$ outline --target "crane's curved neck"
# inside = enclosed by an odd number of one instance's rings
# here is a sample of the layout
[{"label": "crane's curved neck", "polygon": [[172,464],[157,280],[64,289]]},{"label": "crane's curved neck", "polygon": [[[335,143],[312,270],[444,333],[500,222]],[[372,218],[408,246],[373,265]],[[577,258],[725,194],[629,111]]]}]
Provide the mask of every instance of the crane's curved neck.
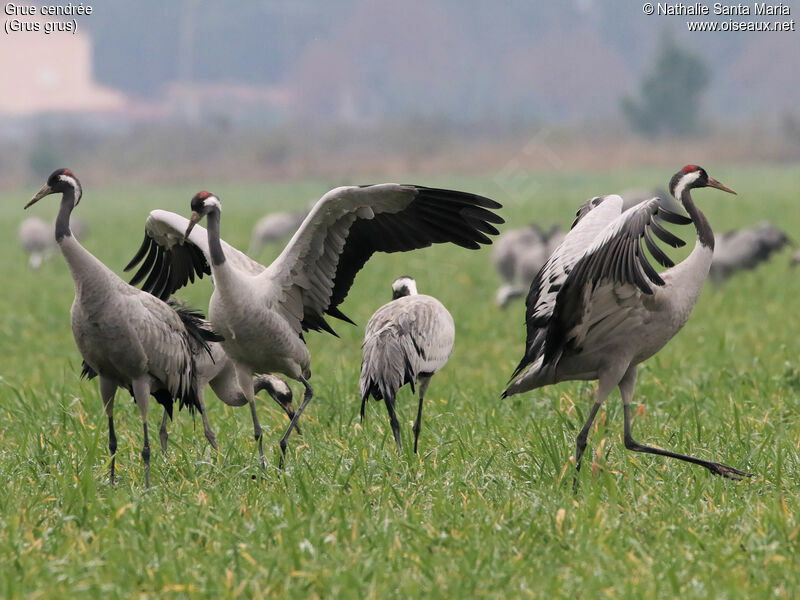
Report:
[{"label": "crane's curved neck", "polygon": [[115,274],[90,252],[83,247],[72,235],[70,227],[70,217],[75,205],[75,191],[71,187],[62,193],[62,198],[55,225],[55,233],[56,241],[68,265],[76,287],[76,297],[86,299],[95,296],[114,280],[120,280]]},{"label": "crane's curved neck", "polygon": [[699,243],[713,251],[715,243],[713,232],[708,221],[703,213],[695,205],[691,197],[691,189],[687,187],[681,191],[679,199],[692,220],[695,226]]},{"label": "crane's curved neck", "polygon": [[75,204],[75,190],[71,187],[66,189],[62,194],[62,198],[59,211],[55,223],[55,234],[56,242],[60,242],[65,237],[72,236],[70,228],[70,217]]},{"label": "crane's curved neck", "polygon": [[211,257],[212,266],[220,266],[225,263],[226,259],[221,245],[220,236],[220,212],[217,210],[213,210],[207,215],[209,252]]}]

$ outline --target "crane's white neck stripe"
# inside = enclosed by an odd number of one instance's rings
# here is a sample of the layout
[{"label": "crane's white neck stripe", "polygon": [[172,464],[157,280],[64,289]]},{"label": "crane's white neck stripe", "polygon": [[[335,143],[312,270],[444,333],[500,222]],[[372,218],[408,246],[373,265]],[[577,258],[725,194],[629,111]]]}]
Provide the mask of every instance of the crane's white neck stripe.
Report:
[{"label": "crane's white neck stripe", "polygon": [[700,171],[695,171],[686,174],[680,178],[677,184],[673,193],[674,197],[679,201],[681,201],[681,197],[684,190],[689,184],[695,182],[700,176]]},{"label": "crane's white neck stripe", "polygon": [[203,202],[204,207],[209,208],[215,208],[221,212],[221,204],[218,198],[212,195],[205,199]]},{"label": "crane's white neck stripe", "polygon": [[82,190],[80,185],[75,178],[64,174],[59,175],[59,180],[67,184],[72,187],[75,191],[75,195],[76,203],[80,198],[82,194]]}]

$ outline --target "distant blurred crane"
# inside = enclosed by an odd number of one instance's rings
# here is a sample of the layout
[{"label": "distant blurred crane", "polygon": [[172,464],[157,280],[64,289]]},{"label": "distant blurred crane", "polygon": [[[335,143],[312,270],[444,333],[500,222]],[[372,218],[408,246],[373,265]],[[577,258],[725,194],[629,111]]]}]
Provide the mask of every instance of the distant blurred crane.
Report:
[{"label": "distant blurred crane", "polygon": [[414,450],[416,454],[421,425],[423,400],[432,376],[445,365],[452,351],[455,335],[453,318],[444,306],[434,297],[417,293],[415,280],[407,275],[396,279],[392,285],[393,299],[375,312],[366,325],[360,379],[362,401],[360,414],[363,422],[366,401],[371,396],[377,400],[383,400],[388,412],[393,433],[398,448],[402,447],[398,422],[395,410],[396,393],[404,384],[410,384],[413,392],[415,383],[419,382],[419,400],[417,416],[412,429],[414,436]]},{"label": "distant blurred crane", "polygon": [[[615,386],[619,386],[624,408],[624,444],[630,450],[671,457],[700,465],[717,475],[738,479],[749,474],[725,465],[640,444],[631,436],[631,407],[638,364],[655,354],[684,326],[698,298],[711,264],[715,241],[709,223],[690,197],[692,188],[711,187],[734,193],[697,166],[687,165],[673,176],[669,185],[670,193],[681,202],[689,217],[666,210],[658,198],[639,203],[623,212],[623,199],[617,195],[592,198],[581,207],[571,230],[540,272],[531,286],[526,305],[527,336],[524,354],[512,377],[503,397],[568,380],[599,380],[595,402],[576,440],[575,463],[579,471],[589,431],[599,409]],[[675,248],[685,243],[662,226],[661,221],[682,225],[693,223],[697,234],[696,246],[685,260],[675,265],[652,238],[652,234]],[[643,241],[653,258],[668,269],[660,274],[652,267],[642,247]]]},{"label": "distant blurred crane", "polygon": [[247,254],[251,256],[257,256],[263,249],[266,245],[280,242],[284,240],[298,228],[308,212],[278,212],[269,214],[258,220],[252,231],[250,246]]},{"label": "distant blurred crane", "polygon": [[787,235],[771,223],[765,221],[759,223],[754,226],[728,232],[715,236],[715,249],[710,271],[711,280],[718,284],[728,278],[738,271],[752,269],[769,259],[771,255],[778,252],[791,243]]},{"label": "distant blurred crane", "polygon": [[[38,269],[44,261],[50,258],[57,248],[56,242],[53,232],[53,225],[48,223],[40,217],[34,215],[26,218],[21,222],[18,231],[18,240],[21,247],[29,257],[29,267],[34,270]],[[85,224],[77,217],[72,217],[69,222],[73,237],[78,240],[84,239],[87,231]]]},{"label": "distant blurred crane", "polygon": [[565,234],[558,225],[553,225],[549,231],[545,233],[536,223],[525,227],[508,230],[502,233],[496,241],[492,253],[493,264],[505,282],[497,291],[494,301],[504,309],[512,299],[525,295],[533,279],[556,247],[560,244]]}]

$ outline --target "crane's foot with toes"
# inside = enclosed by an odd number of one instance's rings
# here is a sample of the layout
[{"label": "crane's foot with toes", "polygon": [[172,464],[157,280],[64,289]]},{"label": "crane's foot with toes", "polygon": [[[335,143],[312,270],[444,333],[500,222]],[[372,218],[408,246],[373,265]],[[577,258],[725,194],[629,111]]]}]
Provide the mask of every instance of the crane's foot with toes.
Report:
[{"label": "crane's foot with toes", "polygon": [[720,463],[710,463],[707,467],[712,474],[719,475],[726,478],[738,481],[744,478],[754,477],[754,474],[745,472]]}]

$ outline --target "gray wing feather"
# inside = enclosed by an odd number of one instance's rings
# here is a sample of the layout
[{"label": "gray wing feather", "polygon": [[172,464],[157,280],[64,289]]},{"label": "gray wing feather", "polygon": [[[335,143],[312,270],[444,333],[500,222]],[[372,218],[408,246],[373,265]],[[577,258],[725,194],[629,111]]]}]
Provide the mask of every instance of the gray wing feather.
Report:
[{"label": "gray wing feather", "polygon": [[136,333],[142,347],[146,349],[148,360],[148,370],[161,380],[173,396],[185,397],[194,379],[193,351],[184,326],[174,309],[149,294],[141,292],[136,296],[143,309],[137,322],[138,326]]},{"label": "gray wing feather", "polygon": [[655,259],[664,266],[670,267],[675,264],[652,240],[651,234],[674,247],[684,246],[685,242],[656,223],[658,219],[676,223],[689,224],[689,218],[665,210],[657,197],[637,205],[623,213],[606,227],[575,264],[558,293],[552,317],[548,325],[544,349],[544,362],[549,363],[567,344],[580,345],[580,335],[586,335],[589,327],[612,316],[615,311],[623,312],[631,297],[654,294],[651,285],[662,286],[664,281],[650,263],[642,247],[643,241]]},{"label": "gray wing feather", "polygon": [[667,266],[674,264],[652,239],[651,233],[673,247],[683,246],[685,242],[661,226],[658,220],[683,224],[691,222],[688,218],[664,209],[658,198],[653,198],[621,213],[623,202],[620,196],[612,195],[592,199],[583,205],[571,230],[540,272],[531,287],[527,302],[526,323],[527,327],[526,352],[511,378],[516,376],[529,365],[536,362],[543,368],[550,364],[564,345],[569,334],[586,314],[592,290],[601,281],[609,280],[620,286],[633,285],[640,293],[652,294],[651,284],[663,285],[663,280],[649,262],[642,248],[643,242],[660,264]]},{"label": "gray wing feather", "polygon": [[421,374],[433,374],[444,366],[453,348],[455,332],[452,316],[440,302],[433,297],[422,295],[402,297],[383,306],[375,312],[366,326],[360,382],[362,398],[372,394],[376,399],[393,398],[400,387],[407,383],[413,384]]},{"label": "gray wing feather", "polygon": [[492,224],[503,223],[502,219],[489,209],[501,208],[499,204],[487,198],[467,193],[418,186],[387,183],[360,187],[341,187],[327,192],[313,208],[281,254],[259,278],[278,292],[278,308],[299,334],[302,329],[333,331],[325,320],[325,314],[351,322],[337,307],[346,296],[356,274],[374,252],[395,252],[427,247],[434,243],[451,242],[473,250],[492,241],[487,236],[499,233]]}]

